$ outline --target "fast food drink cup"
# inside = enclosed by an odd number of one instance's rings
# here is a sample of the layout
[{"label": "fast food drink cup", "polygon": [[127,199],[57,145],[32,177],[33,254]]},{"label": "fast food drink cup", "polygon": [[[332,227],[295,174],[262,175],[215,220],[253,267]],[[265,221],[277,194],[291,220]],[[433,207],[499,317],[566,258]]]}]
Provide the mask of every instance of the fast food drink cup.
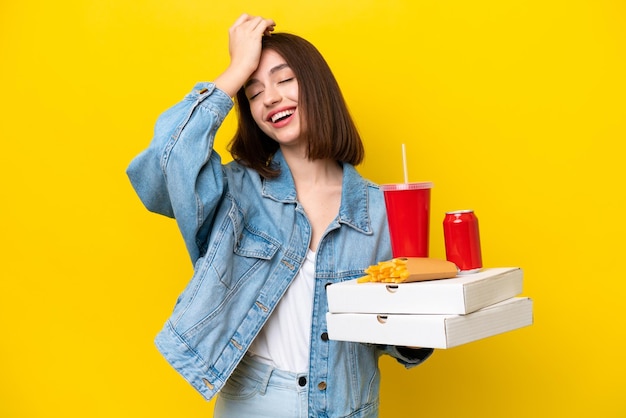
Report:
[{"label": "fast food drink cup", "polygon": [[384,193],[392,248],[393,257],[428,257],[429,251],[429,232],[430,200],[433,183],[429,182],[419,182],[417,183],[406,183],[386,184],[381,186]]}]

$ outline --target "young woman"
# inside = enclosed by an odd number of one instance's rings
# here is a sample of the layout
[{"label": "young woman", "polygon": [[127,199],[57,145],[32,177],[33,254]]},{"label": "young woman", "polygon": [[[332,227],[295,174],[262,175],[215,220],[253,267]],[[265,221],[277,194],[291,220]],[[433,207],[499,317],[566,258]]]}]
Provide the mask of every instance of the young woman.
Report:
[{"label": "young woman", "polygon": [[[173,314],[155,340],[165,358],[208,400],[218,394],[214,417],[375,417],[378,413],[379,379],[378,356],[390,353],[408,368],[425,360],[433,350],[329,341],[324,317],[327,311],[326,285],[360,277],[368,266],[391,257],[384,201],[380,188],[361,177],[353,167],[363,160],[364,149],[335,79],[321,55],[309,42],[292,34],[273,33],[274,21],[243,14],[230,29],[230,66],[212,83],[199,83],[183,100],[158,118],[152,144],[131,162],[127,174],[147,209],[176,219],[195,267],[193,277],[177,301]],[[235,161],[224,165],[212,147],[215,133],[232,106],[237,96],[239,126],[229,148]]]}]

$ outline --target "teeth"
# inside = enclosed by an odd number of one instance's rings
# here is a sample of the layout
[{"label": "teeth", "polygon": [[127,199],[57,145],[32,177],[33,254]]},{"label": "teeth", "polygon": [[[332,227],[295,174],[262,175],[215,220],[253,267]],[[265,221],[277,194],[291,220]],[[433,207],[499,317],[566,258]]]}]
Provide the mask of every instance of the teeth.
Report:
[{"label": "teeth", "polygon": [[289,110],[287,110],[279,112],[273,115],[272,114],[271,120],[274,124],[277,120],[291,115],[296,111],[292,109]]}]

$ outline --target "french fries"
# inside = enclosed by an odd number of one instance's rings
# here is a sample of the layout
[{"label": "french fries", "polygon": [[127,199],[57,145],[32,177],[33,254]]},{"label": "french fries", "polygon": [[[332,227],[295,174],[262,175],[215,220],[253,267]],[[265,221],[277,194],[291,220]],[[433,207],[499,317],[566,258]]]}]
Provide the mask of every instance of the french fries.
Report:
[{"label": "french fries", "polygon": [[399,257],[390,260],[378,262],[378,264],[369,266],[364,272],[366,275],[357,279],[357,283],[375,282],[380,283],[403,283],[456,277],[457,273],[457,266],[450,261],[425,257]]},{"label": "french fries", "polygon": [[395,258],[391,260],[379,262],[378,264],[370,266],[364,271],[367,275],[357,279],[358,283],[372,282],[391,283],[401,283],[407,280],[410,274],[407,265],[407,258]]}]

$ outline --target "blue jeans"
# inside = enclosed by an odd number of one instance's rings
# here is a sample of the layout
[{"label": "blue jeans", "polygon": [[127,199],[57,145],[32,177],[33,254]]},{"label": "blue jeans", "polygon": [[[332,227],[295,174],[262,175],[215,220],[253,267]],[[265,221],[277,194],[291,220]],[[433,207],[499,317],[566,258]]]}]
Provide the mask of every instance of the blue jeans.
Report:
[{"label": "blue jeans", "polygon": [[276,369],[269,365],[253,360],[250,356],[246,355],[227,382],[219,394],[215,403],[214,418],[306,418],[308,414],[308,374],[296,374]]}]

